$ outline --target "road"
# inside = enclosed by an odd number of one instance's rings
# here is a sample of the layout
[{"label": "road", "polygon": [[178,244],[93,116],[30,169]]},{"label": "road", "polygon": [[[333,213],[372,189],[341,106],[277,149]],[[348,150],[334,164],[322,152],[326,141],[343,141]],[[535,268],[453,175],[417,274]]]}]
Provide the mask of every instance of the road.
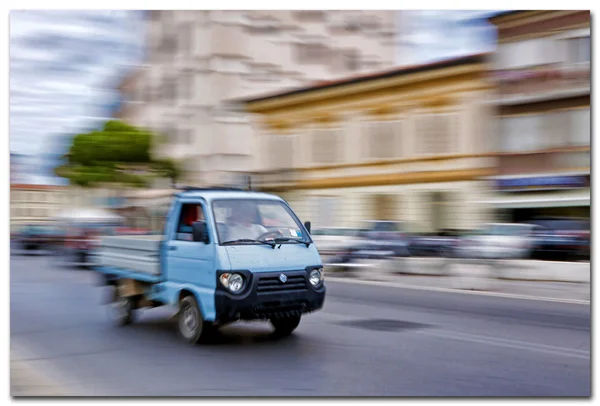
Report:
[{"label": "road", "polygon": [[11,256],[11,357],[20,365],[43,374],[73,395],[126,396],[523,396],[590,396],[590,307],[585,305],[424,291],[329,282],[325,308],[320,312],[306,316],[293,337],[277,340],[271,337],[269,324],[257,323],[238,324],[224,328],[219,342],[191,348],[178,337],[171,309],[161,308],[143,311],[137,324],[121,328],[112,325],[102,301],[105,290],[96,286],[97,276],[93,272],[64,269],[55,258],[44,256]]}]

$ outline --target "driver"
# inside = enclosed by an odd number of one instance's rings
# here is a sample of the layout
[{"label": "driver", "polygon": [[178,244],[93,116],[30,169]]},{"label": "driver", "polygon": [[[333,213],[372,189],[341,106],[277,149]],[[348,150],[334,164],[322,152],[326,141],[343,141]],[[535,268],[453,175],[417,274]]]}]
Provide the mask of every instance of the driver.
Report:
[{"label": "driver", "polygon": [[268,231],[266,228],[259,224],[252,223],[254,216],[251,209],[243,205],[239,205],[233,209],[233,211],[229,219],[228,230],[228,240],[249,239],[256,239],[260,236]]}]

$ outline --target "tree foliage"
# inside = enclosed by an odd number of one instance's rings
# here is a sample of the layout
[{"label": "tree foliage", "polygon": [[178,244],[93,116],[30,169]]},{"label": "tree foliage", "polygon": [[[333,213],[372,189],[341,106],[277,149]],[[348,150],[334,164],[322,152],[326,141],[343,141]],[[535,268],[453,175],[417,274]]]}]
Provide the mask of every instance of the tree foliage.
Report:
[{"label": "tree foliage", "polygon": [[65,157],[67,162],[63,165],[56,168],[55,173],[59,176],[67,179],[73,184],[81,186],[91,186],[110,183],[139,187],[147,186],[151,179],[155,177],[166,177],[175,181],[180,175],[180,170],[175,162],[167,159],[152,159],[151,154],[152,141],[157,138],[151,133],[119,121],[108,121],[101,130],[93,131],[76,135]]}]

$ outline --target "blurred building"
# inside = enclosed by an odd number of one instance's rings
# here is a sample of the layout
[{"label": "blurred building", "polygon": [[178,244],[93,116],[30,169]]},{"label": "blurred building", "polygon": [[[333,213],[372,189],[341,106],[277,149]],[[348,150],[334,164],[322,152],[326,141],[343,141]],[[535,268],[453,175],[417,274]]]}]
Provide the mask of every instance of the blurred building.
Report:
[{"label": "blurred building", "polygon": [[472,55],[430,64],[389,70],[367,75],[354,76],[292,91],[276,93],[244,100],[247,110],[255,114],[255,126],[260,135],[259,160],[262,164],[261,170],[253,177],[255,188],[278,193],[291,203],[302,219],[311,220],[316,227],[333,226],[358,226],[362,220],[407,220],[413,229],[428,231],[444,229],[469,229],[489,220],[492,215],[486,206],[476,204],[481,198],[490,195],[484,177],[494,174],[494,164],[489,124],[494,110],[489,103],[494,91],[487,79],[488,59],[487,55]]},{"label": "blurred building", "polygon": [[11,183],[10,190],[10,225],[11,233],[16,231],[21,227],[25,225],[44,224],[50,224],[53,216],[57,215],[61,210],[65,208],[69,200],[69,191],[67,187],[51,185],[19,184],[15,184]]},{"label": "blurred building", "polygon": [[590,217],[590,138],[591,134],[590,103],[590,11],[522,11],[501,13],[489,19],[498,29],[498,44],[493,70],[497,91],[494,101],[499,116],[497,121],[498,177],[491,178],[499,194],[490,202],[505,221],[525,221],[539,215]]},{"label": "blurred building", "polygon": [[22,160],[22,155],[10,152],[10,184],[17,183],[23,183],[25,177],[24,174],[25,173]]},{"label": "blurred building", "polygon": [[152,11],[147,24],[147,60],[122,87],[123,104],[118,116],[135,125],[147,127],[166,135],[166,141],[157,147],[157,155],[175,158],[183,164],[187,177],[184,182],[191,185],[239,183],[246,179],[243,174],[256,168],[255,135],[244,113],[231,108],[224,101],[269,90],[298,88],[313,82],[393,66],[396,61],[396,12],[390,11]]}]

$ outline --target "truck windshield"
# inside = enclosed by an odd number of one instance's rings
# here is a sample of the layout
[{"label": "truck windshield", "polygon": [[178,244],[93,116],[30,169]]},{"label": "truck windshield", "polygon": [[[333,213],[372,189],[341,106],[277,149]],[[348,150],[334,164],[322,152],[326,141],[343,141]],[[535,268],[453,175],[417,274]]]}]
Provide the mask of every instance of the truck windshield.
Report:
[{"label": "truck windshield", "polygon": [[288,241],[282,243],[294,243],[293,239],[304,242],[309,241],[296,217],[286,204],[276,200],[238,199],[218,200],[213,202],[213,210],[220,244],[226,243],[233,244],[237,241],[241,244],[248,244],[255,240],[273,240],[284,237]]}]

